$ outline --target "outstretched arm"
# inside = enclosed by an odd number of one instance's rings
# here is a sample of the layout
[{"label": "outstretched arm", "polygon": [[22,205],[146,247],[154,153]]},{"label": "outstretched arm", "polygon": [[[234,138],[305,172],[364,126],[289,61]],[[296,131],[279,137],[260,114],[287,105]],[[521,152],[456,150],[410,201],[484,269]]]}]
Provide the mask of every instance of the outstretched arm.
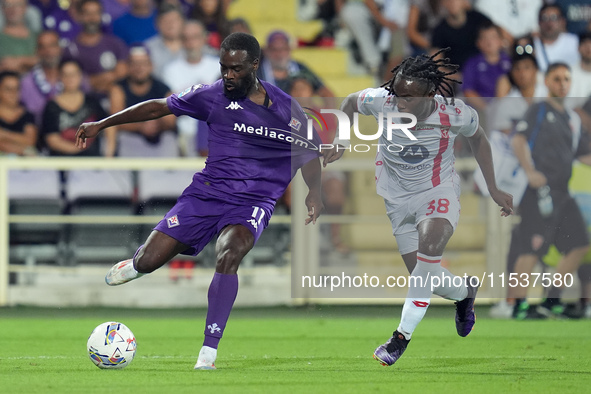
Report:
[{"label": "outstretched arm", "polygon": [[[326,165],[335,161],[341,158],[343,154],[346,147],[342,144],[340,144],[337,138],[333,143],[332,148],[321,152],[324,158],[323,162],[323,166],[326,167]],[[344,112],[352,123],[354,114],[358,109],[357,106],[357,100],[359,96],[360,91],[348,95],[344,100],[341,105],[340,110]],[[337,131],[337,135],[338,137],[338,129]]]},{"label": "outstretched arm", "polygon": [[490,144],[483,130],[480,126],[474,135],[468,138],[468,140],[474,155],[481,169],[490,194],[493,199],[501,208],[501,216],[507,216],[513,214],[513,197],[509,194],[498,189],[496,185],[492,155]]},{"label": "outstretched arm", "polygon": [[83,123],[79,128],[76,134],[76,146],[79,148],[86,148],[86,138],[94,137],[102,130],[106,128],[123,124],[139,122],[156,119],[168,115],[172,113],[168,107],[165,98],[161,98],[142,102],[112,115],[102,120],[95,122]]},{"label": "outstretched arm", "polygon": [[315,225],[316,220],[323,210],[324,207],[321,196],[321,167],[319,158],[310,161],[301,168],[302,175],[306,184],[309,188],[309,192],[306,198],[305,202],[308,209],[308,217],[305,222],[306,225],[311,222]]}]

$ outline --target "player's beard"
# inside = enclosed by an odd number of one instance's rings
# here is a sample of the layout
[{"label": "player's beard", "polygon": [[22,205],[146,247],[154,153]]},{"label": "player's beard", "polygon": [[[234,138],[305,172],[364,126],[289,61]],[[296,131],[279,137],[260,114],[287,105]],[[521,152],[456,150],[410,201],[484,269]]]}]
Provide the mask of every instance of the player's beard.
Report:
[{"label": "player's beard", "polygon": [[243,78],[240,82],[233,84],[234,89],[228,90],[224,82],[224,95],[230,100],[236,100],[240,99],[245,98],[255,83],[255,78],[254,74],[249,74]]}]

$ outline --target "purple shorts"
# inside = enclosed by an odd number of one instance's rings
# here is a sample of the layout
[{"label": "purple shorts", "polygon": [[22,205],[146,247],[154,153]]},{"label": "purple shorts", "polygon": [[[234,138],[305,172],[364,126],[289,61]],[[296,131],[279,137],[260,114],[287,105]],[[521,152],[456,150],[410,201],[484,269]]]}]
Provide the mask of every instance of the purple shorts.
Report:
[{"label": "purple shorts", "polygon": [[154,229],[163,233],[191,247],[182,253],[186,255],[198,255],[214,236],[220,233],[223,228],[229,225],[243,225],[253,233],[255,244],[268,224],[274,207],[268,203],[241,205],[229,203],[217,198],[208,196],[198,196],[194,194],[182,194],[174,206],[157,225]]}]

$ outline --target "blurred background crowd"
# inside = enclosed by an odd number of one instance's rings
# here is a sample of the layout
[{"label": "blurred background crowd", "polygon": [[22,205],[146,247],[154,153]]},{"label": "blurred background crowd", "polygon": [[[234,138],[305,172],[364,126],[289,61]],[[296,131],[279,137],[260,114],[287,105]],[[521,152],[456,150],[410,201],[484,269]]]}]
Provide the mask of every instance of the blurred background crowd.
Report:
[{"label": "blurred background crowd", "polygon": [[[21,155],[154,157],[207,156],[207,126],[192,119],[167,118],[139,125],[131,125],[108,131],[82,151],[73,146],[74,131],[81,122],[95,120],[146,99],[164,97],[194,84],[212,82],[220,77],[216,55],[223,38],[234,31],[254,32],[264,48],[264,56],[259,69],[259,77],[298,97],[317,96],[322,98],[318,105],[335,105],[331,97],[344,95],[361,86],[347,83],[347,77],[371,76],[374,86],[390,78],[390,72],[405,56],[431,53],[438,48],[451,47],[449,58],[461,66],[456,94],[484,113],[493,97],[543,97],[547,96],[542,75],[550,63],[561,61],[571,65],[573,82],[570,96],[581,98],[572,102],[588,127],[591,119],[582,109],[591,91],[591,5],[588,1],[562,0],[547,2],[540,0],[306,0],[269,3],[267,13],[278,12],[286,19],[285,30],[259,20],[262,6],[242,0],[1,0],[0,24],[0,153]],[[296,60],[292,53],[313,47],[346,52],[347,56],[339,59],[343,64],[334,64],[331,57]],[[344,68],[344,75],[336,80],[329,68]]]},{"label": "blurred background crowd", "polygon": [[[579,114],[584,129],[591,131],[591,2],[585,0],[177,0],[0,0],[0,156],[13,155],[32,156],[177,157],[207,157],[208,126],[191,118],[169,116],[157,120],[109,129],[82,149],[74,146],[74,135],[80,123],[97,120],[142,101],[178,93],[195,84],[209,84],[220,78],[218,52],[222,41],[230,32],[252,32],[264,48],[258,78],[273,84],[300,100],[303,107],[314,109],[337,106],[339,97],[369,87],[376,87],[391,78],[391,70],[407,56],[428,55],[450,46],[449,59],[460,66],[454,91],[480,112],[481,122],[494,144],[505,145],[530,104],[554,94],[566,94],[565,106]],[[355,177],[339,172],[326,172],[323,182],[327,214],[338,214],[347,209],[362,214],[375,203],[375,192],[368,191],[366,179],[373,182],[373,177]],[[373,251],[391,247],[380,238],[365,239],[363,233],[349,235],[356,242],[343,242],[338,224],[325,226],[329,247],[339,253],[339,259],[349,254],[351,248],[364,248]],[[568,92],[549,92],[544,78],[549,65],[560,61],[570,67],[571,86]],[[461,247],[483,248],[484,234],[470,247],[474,232],[467,227]],[[467,144],[460,138],[456,139],[456,156],[471,156]],[[162,173],[151,176],[161,184],[169,177],[173,196],[181,192],[172,186],[176,178]],[[320,136],[326,144],[333,141],[334,124]],[[287,193],[277,212],[289,212],[291,200]],[[289,244],[289,235],[280,237],[282,246],[271,248],[271,256]],[[66,173],[61,173],[61,195],[67,194]],[[463,200],[463,215],[470,210],[473,204]],[[25,193],[30,193],[25,176],[20,174]],[[140,183],[142,176],[118,184]],[[179,184],[188,183],[190,175],[184,174]],[[278,245],[277,236],[269,244]],[[375,254],[366,258],[375,262]]]}]

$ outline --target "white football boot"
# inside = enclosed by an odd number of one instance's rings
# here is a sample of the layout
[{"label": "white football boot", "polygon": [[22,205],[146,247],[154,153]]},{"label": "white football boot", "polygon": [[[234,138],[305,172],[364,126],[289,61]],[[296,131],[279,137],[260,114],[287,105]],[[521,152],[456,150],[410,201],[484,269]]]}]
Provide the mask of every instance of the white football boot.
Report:
[{"label": "white football boot", "polygon": [[214,364],[217,356],[217,349],[212,348],[207,346],[203,346],[199,354],[197,362],[194,369],[205,370],[215,370],[216,368]]},{"label": "white football boot", "polygon": [[105,277],[105,282],[110,286],[115,286],[123,284],[140,277],[144,275],[140,273],[134,268],[132,259],[128,259],[120,262],[114,265],[109,271]]}]

